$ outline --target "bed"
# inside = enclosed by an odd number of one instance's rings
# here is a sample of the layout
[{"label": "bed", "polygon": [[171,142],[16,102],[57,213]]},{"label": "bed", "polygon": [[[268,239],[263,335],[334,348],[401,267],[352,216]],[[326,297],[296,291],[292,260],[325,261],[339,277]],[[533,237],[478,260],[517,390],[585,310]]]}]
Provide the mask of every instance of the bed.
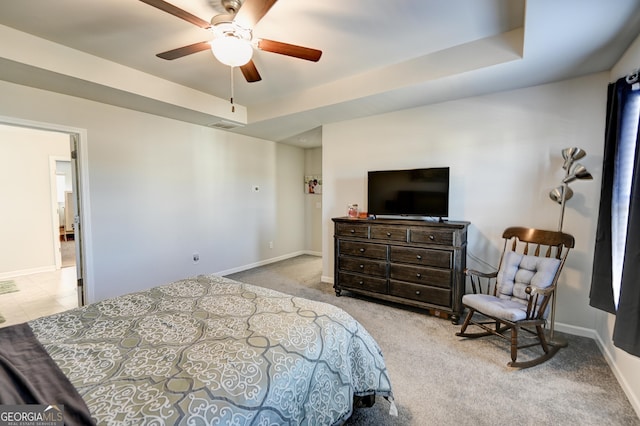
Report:
[{"label": "bed", "polygon": [[[377,394],[390,402],[390,414],[395,410],[391,385],[380,348],[368,332],[346,312],[332,305],[309,300],[214,275],[204,275],[125,295],[29,322],[28,327],[37,341],[80,396],[97,424],[199,425],[203,424],[260,425],[303,424],[330,425],[343,423],[352,413],[355,401],[366,397],[370,402]],[[27,341],[23,335],[15,340]]]}]

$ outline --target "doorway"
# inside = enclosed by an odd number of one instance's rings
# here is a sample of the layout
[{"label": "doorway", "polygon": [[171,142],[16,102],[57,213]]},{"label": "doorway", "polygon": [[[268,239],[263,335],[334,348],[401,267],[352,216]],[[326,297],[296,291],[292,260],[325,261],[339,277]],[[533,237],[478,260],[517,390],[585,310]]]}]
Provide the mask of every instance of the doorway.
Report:
[{"label": "doorway", "polygon": [[55,175],[51,178],[55,180],[56,184],[55,193],[51,195],[56,201],[54,212],[54,222],[58,222],[60,251],[60,259],[56,258],[56,269],[68,267],[75,267],[76,261],[74,218],[75,206],[73,184],[72,162],[68,159],[60,158],[54,158],[55,164]]},{"label": "doorway", "polygon": [[[0,117],[0,132],[4,132],[2,139],[8,142],[3,145],[6,151],[12,133],[18,133],[29,142],[48,136],[58,144],[51,155],[37,151],[39,147],[20,148],[17,153],[13,151],[15,169],[3,178],[4,182],[0,188],[4,194],[13,195],[10,213],[4,212],[5,222],[10,224],[3,232],[4,241],[13,242],[12,255],[3,254],[3,260],[0,264],[0,281],[15,277],[17,282],[33,288],[58,280],[68,283],[71,279],[75,301],[65,298],[63,305],[67,308],[84,304],[86,299],[83,230],[80,226],[84,203],[82,191],[81,158],[78,154],[81,137],[85,132],[81,130],[64,128],[53,125],[28,122]],[[41,162],[29,158],[33,156],[49,155],[50,168],[45,173],[50,186],[45,196],[40,192],[32,190],[34,180],[38,179],[39,173],[32,173],[36,163],[42,167]],[[29,292],[25,291],[0,297],[15,299]],[[64,202],[57,195],[57,186],[63,186],[61,191]],[[29,194],[40,197],[38,201],[29,200]],[[49,215],[47,220],[41,217],[41,213]],[[65,180],[63,185],[59,179],[61,175]],[[0,155],[8,159],[9,155]],[[48,209],[41,208],[48,204]],[[59,140],[65,141],[61,146]],[[27,219],[23,222],[21,216]]]}]

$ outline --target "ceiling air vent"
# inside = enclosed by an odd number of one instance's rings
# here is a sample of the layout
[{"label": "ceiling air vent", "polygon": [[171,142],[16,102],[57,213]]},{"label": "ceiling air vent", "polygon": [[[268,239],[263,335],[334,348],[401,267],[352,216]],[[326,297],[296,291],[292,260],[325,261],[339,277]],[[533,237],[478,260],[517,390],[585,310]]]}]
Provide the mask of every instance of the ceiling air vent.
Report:
[{"label": "ceiling air vent", "polygon": [[234,129],[239,127],[243,127],[243,124],[224,120],[219,121],[209,125],[211,127],[223,130],[229,130]]}]

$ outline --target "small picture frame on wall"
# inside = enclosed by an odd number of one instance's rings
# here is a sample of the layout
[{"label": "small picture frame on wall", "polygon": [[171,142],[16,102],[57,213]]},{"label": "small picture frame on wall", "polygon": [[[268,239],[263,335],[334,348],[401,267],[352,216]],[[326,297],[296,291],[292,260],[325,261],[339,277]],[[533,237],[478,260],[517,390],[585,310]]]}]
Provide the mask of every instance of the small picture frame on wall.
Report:
[{"label": "small picture frame on wall", "polygon": [[304,183],[305,183],[304,188],[306,194],[322,194],[322,181],[321,176],[317,175],[309,176],[305,176]]}]

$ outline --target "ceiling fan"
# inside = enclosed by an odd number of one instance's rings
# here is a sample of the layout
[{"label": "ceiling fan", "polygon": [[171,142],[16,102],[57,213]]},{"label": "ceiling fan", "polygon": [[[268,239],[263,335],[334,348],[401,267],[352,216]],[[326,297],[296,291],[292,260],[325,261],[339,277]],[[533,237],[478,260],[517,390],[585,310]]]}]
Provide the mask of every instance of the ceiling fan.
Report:
[{"label": "ceiling fan", "polygon": [[214,35],[213,40],[200,42],[163,52],[155,55],[163,59],[171,60],[209,49],[211,49],[218,60],[223,63],[230,66],[239,66],[247,82],[256,82],[261,80],[261,76],[251,58],[254,46],[260,50],[289,56],[316,62],[321,58],[322,51],[301,46],[265,39],[253,39],[252,29],[264,17],[277,0],[220,0],[222,8],[227,12],[215,16],[208,22],[163,0],[139,0],[145,3],[204,29],[211,31]]}]

